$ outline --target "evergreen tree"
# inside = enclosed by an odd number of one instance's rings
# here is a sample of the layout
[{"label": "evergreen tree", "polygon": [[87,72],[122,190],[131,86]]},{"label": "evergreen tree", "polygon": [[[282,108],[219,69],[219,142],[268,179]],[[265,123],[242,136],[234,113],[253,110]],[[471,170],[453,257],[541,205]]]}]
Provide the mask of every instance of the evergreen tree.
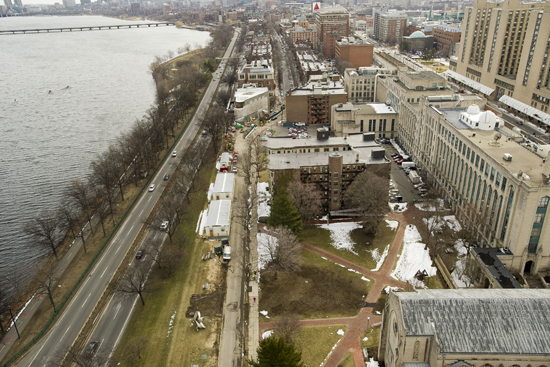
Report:
[{"label": "evergreen tree", "polygon": [[258,361],[256,362],[248,360],[248,362],[251,366],[258,367],[303,367],[303,362],[301,361],[302,353],[296,350],[295,345],[286,343],[283,337],[276,338],[274,337],[270,337],[260,341],[259,348],[257,349]]},{"label": "evergreen tree", "polygon": [[277,190],[274,194],[272,203],[270,216],[268,220],[268,225],[273,228],[280,226],[286,226],[295,233],[301,230],[302,226],[302,222],[300,214],[297,208],[289,197],[285,190]]}]

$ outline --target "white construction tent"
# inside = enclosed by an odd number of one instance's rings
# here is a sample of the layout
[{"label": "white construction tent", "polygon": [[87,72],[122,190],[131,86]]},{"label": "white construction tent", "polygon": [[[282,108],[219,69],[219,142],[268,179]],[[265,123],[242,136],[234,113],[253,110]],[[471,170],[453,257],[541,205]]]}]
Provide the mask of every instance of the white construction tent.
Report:
[{"label": "white construction tent", "polygon": [[231,211],[231,200],[213,200],[210,204],[202,236],[206,238],[225,237],[229,237],[230,233]]}]

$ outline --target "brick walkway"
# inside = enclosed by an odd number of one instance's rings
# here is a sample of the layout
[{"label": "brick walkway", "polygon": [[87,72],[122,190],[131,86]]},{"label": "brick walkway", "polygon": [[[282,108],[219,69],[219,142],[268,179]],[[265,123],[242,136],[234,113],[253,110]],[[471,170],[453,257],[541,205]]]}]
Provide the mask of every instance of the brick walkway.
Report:
[{"label": "brick walkway", "polygon": [[[361,309],[358,315],[354,317],[323,319],[303,320],[299,323],[304,326],[314,326],[343,325],[347,326],[347,331],[323,366],[330,367],[336,367],[348,351],[353,353],[356,367],[364,367],[365,363],[363,357],[360,338],[363,331],[367,328],[369,323],[371,327],[382,322],[382,315],[372,315],[372,307],[366,307]],[[401,213],[391,213],[384,219],[391,220],[395,220],[399,222],[399,227],[389,252],[382,267],[378,273],[361,267],[326,251],[305,243],[300,243],[303,248],[309,250],[356,271],[370,278],[374,283],[365,301],[368,303],[375,303],[386,286],[398,287],[406,289],[407,284],[396,280],[390,276],[391,272],[400,250],[402,243],[405,229],[408,224],[406,217]],[[272,321],[267,323],[260,323],[260,336],[266,330],[273,328],[274,324]],[[258,224],[258,232],[269,233],[263,224]]]}]

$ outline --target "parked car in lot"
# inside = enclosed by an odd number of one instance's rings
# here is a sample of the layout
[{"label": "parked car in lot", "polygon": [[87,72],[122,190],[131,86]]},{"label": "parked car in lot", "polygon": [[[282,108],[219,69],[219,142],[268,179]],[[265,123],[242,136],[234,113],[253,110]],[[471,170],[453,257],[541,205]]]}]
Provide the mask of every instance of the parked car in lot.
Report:
[{"label": "parked car in lot", "polygon": [[234,166],[232,169],[232,173],[237,173],[237,166]]},{"label": "parked car in lot", "polygon": [[151,184],[148,190],[150,192],[154,191],[156,186],[154,185],[156,184]]},{"label": "parked car in lot", "polygon": [[143,250],[139,250],[136,254],[135,258],[138,259],[142,259],[144,251],[143,253]]}]

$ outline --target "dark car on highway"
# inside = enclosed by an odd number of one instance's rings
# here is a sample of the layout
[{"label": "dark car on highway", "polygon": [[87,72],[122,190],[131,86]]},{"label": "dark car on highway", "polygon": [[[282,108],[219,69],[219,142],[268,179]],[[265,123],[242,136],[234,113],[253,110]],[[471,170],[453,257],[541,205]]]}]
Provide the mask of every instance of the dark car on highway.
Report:
[{"label": "dark car on highway", "polygon": [[141,259],[143,256],[143,250],[139,250],[136,254],[135,258],[137,259]]},{"label": "dark car on highway", "polygon": [[85,349],[84,353],[82,354],[86,357],[90,357],[94,355],[98,349],[99,345],[99,342],[97,341],[93,341],[89,343]]}]

